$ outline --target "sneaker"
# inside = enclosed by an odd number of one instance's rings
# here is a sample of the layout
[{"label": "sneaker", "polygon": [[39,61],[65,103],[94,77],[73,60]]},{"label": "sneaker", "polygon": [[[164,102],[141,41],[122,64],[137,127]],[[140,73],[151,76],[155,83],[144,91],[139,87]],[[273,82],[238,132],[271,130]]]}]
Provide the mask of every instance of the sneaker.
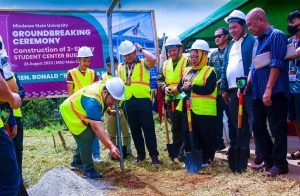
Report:
[{"label": "sneaker", "polygon": [[211,164],[207,163],[203,163],[201,166],[202,168],[206,168],[211,167]]},{"label": "sneaker", "polygon": [[174,158],[173,161],[174,164],[179,164],[180,162],[181,161],[177,158]]},{"label": "sneaker", "polygon": [[91,168],[93,169],[83,171],[83,177],[85,178],[96,179],[101,178],[104,176],[100,173],[96,172],[94,168]]},{"label": "sneaker", "polygon": [[100,163],[105,161],[104,160],[100,158],[94,158],[94,162],[96,163]]},{"label": "sneaker", "polygon": [[77,162],[77,163],[74,161],[73,160],[70,164],[71,168],[71,170],[82,170],[83,168],[83,167],[82,163]]},{"label": "sneaker", "polygon": [[276,166],[273,166],[273,167],[264,173],[263,176],[272,177],[276,177],[276,176],[289,173],[289,171],[288,167],[280,168]]},{"label": "sneaker", "polygon": [[145,156],[141,155],[138,155],[136,159],[131,163],[136,164],[138,164],[145,160]]},{"label": "sneaker", "polygon": [[255,160],[254,158],[254,162],[256,165],[260,165],[263,161],[263,159],[262,155],[256,155]]},{"label": "sneaker", "polygon": [[157,167],[160,166],[160,162],[158,158],[158,156],[152,156],[151,159],[152,165],[153,167]]},{"label": "sneaker", "polygon": [[224,143],[220,146],[219,146],[217,151],[220,152],[225,149],[226,149],[226,145],[225,147]]}]

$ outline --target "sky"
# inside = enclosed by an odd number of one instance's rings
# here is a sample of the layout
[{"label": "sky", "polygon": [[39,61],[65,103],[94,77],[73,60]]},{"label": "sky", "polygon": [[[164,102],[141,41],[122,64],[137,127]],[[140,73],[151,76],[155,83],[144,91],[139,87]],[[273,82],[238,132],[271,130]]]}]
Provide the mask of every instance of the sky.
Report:
[{"label": "sky", "polygon": [[[189,28],[193,26],[212,13],[217,9],[229,1],[230,0],[121,0],[121,10],[155,10],[155,18],[158,38],[161,38],[164,32],[168,36],[178,36]],[[79,9],[84,10],[107,10],[113,0],[40,0],[0,0],[1,9],[36,9],[57,10],[55,9],[75,10]]]}]

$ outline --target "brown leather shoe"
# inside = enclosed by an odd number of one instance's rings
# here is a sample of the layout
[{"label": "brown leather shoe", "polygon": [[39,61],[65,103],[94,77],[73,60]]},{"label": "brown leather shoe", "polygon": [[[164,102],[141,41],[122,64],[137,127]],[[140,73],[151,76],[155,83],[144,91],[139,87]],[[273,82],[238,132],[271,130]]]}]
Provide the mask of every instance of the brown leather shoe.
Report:
[{"label": "brown leather shoe", "polygon": [[288,167],[284,168],[280,168],[276,166],[273,166],[273,167],[263,174],[263,176],[271,177],[275,177],[282,174],[287,174],[289,171]]},{"label": "brown leather shoe", "polygon": [[264,163],[262,163],[258,166],[252,167],[253,170],[258,172],[267,171],[272,168],[272,164],[263,162]]}]

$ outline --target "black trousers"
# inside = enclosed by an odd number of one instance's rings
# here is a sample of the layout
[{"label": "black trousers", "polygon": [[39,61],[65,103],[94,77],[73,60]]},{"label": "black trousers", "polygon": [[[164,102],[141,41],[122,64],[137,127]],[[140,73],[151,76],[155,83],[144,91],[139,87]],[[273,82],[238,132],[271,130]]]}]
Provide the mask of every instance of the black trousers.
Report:
[{"label": "black trousers", "polygon": [[171,127],[174,151],[175,158],[178,157],[180,150],[181,146],[182,147],[184,139],[184,136],[182,124],[182,112],[175,109],[177,106],[180,100],[174,100],[174,111],[172,111],[172,101],[170,101],[167,105],[167,111],[171,121],[172,127]]},{"label": "black trousers", "polygon": [[[242,126],[240,134],[240,143],[241,147],[248,148],[249,148],[251,133],[252,113],[252,107],[251,105],[252,101],[252,97],[250,94],[246,94],[244,97],[243,111],[242,122]],[[238,118],[238,114],[239,100],[237,96],[237,88],[229,90],[229,103],[228,105],[230,116],[231,121],[234,128],[235,129],[229,129],[229,135],[231,141],[229,145],[233,146],[237,144],[237,133],[238,125],[237,127]]]},{"label": "black trousers", "polygon": [[131,99],[124,102],[123,107],[124,113],[130,127],[132,136],[136,150],[138,155],[142,156],[146,156],[145,147],[145,142],[150,156],[158,156],[157,143],[154,123],[152,111],[152,104],[150,98],[138,98],[132,97]]},{"label": "black trousers", "polygon": [[[278,94],[272,95],[271,99],[272,101],[272,105],[268,107],[263,104],[262,100],[258,99],[253,101],[252,108],[253,106],[253,125],[254,135],[259,144],[265,162],[272,164],[280,168],[284,168],[288,167],[288,163],[286,159],[287,151],[287,121],[288,101],[283,92]],[[271,133],[275,140],[273,142],[268,132],[267,127],[267,118],[268,120]]]},{"label": "black trousers", "polygon": [[[213,160],[214,158],[215,153],[216,135],[216,130],[217,118],[216,116],[198,115],[192,112],[191,111],[192,117],[192,124],[193,138],[194,148],[197,149],[202,150],[202,154],[203,162],[206,163]],[[185,138],[184,147],[186,152],[192,151],[191,150],[191,146],[188,128],[186,129],[185,130]],[[188,127],[187,120],[183,121],[186,123],[186,127]],[[184,115],[184,118],[186,118],[186,115]]]},{"label": "black trousers", "polygon": [[[235,133],[235,130],[231,120],[231,116],[230,115],[228,106],[223,100],[221,95],[218,95],[217,98],[217,121],[216,138],[216,148],[217,150],[222,146],[224,145],[223,132],[223,112],[225,111],[226,114],[228,119],[228,127],[229,133]],[[230,139],[233,138],[235,139],[235,137],[231,135]]]},{"label": "black trousers", "polygon": [[23,144],[23,127],[21,119],[21,117],[15,117],[17,125],[17,134],[15,138],[13,139],[15,146],[16,156],[20,172],[22,176],[22,160]]},{"label": "black trousers", "polygon": [[21,179],[16,158],[14,146],[13,142],[9,137],[3,127],[1,127],[0,130],[0,196],[4,196],[9,195],[14,196],[18,194],[20,186]]}]

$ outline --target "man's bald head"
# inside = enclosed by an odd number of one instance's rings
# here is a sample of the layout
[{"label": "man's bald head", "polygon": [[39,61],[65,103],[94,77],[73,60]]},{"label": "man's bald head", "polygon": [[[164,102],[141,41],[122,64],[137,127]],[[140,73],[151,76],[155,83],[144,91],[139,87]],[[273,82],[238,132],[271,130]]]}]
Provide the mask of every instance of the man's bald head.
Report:
[{"label": "man's bald head", "polygon": [[269,26],[270,26],[268,21],[264,10],[260,8],[253,8],[246,16],[246,21],[248,28],[248,29],[253,35],[258,36],[262,35]]},{"label": "man's bald head", "polygon": [[260,19],[267,22],[267,18],[265,12],[262,8],[255,8],[251,10],[246,16],[246,18],[252,17],[258,19]]}]

